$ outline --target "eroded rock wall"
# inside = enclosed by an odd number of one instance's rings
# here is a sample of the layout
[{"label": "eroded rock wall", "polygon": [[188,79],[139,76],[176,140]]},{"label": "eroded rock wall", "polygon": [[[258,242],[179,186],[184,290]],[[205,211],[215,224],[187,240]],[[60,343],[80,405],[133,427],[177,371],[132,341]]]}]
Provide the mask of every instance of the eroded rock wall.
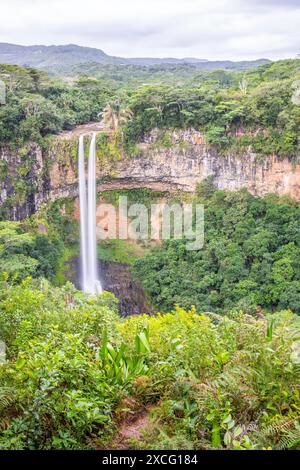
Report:
[{"label": "eroded rock wall", "polygon": [[[99,191],[127,188],[144,187],[160,191],[169,191],[178,190],[193,192],[199,182],[212,175],[216,188],[234,191],[246,187],[252,194],[261,196],[270,193],[277,193],[281,195],[288,195],[300,201],[300,164],[296,164],[286,159],[282,160],[273,155],[260,159],[249,150],[241,156],[232,155],[222,156],[214,149],[207,145],[202,133],[192,130],[169,132],[167,143],[161,141],[161,133],[154,129],[138,147],[138,155],[133,157],[123,155],[120,159],[111,161],[103,155],[99,159],[97,170]],[[24,157],[16,152],[0,151],[0,158],[7,166],[7,174],[0,177],[0,206],[17,193],[15,189],[17,181],[23,178],[30,182],[31,190],[10,209],[10,217],[14,219],[23,218],[37,210],[44,202],[63,197],[74,197],[78,196],[77,179],[77,159],[76,155],[78,134],[74,131],[58,137],[47,153],[36,146],[29,147],[28,154],[31,165],[27,173],[19,171]]]}]

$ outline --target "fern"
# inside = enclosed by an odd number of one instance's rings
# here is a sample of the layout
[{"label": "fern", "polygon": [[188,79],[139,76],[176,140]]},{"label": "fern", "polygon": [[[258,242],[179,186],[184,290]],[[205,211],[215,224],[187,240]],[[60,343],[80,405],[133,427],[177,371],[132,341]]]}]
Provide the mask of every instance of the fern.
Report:
[{"label": "fern", "polygon": [[15,400],[14,396],[14,392],[12,388],[6,387],[0,387],[0,413],[4,411],[3,410],[12,404]]},{"label": "fern", "polygon": [[9,420],[7,419],[3,416],[3,411],[4,413],[5,409],[12,405],[15,401],[14,391],[12,388],[6,387],[0,387],[0,430],[6,428],[8,425]]},{"label": "fern", "polygon": [[300,416],[291,418],[287,417],[278,419],[275,422],[268,426],[260,432],[259,437],[263,443],[269,446],[272,442],[273,446],[272,447],[276,450],[292,449],[299,448],[300,444]]}]

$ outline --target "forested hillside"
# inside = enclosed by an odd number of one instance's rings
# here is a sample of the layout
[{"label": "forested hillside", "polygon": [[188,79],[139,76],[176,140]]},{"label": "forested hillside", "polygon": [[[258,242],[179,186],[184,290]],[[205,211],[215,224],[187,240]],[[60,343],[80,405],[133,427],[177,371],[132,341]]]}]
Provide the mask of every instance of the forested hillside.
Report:
[{"label": "forested hillside", "polygon": [[[0,108],[1,125],[0,132],[0,145],[6,144],[20,146],[27,141],[32,140],[45,143],[45,136],[71,128],[77,124],[98,119],[105,106],[109,105],[112,112],[117,115],[120,109],[131,109],[131,118],[124,125],[124,144],[131,148],[134,143],[142,139],[146,132],[156,127],[165,129],[176,128],[182,129],[192,127],[204,132],[208,142],[225,152],[230,148],[239,153],[250,146],[254,152],[263,155],[272,154],[297,159],[299,152],[299,124],[300,106],[292,100],[299,78],[299,60],[287,60],[264,65],[242,73],[222,71],[200,72],[191,78],[184,67],[178,71],[176,67],[147,72],[142,69],[138,69],[135,77],[130,70],[127,77],[120,80],[118,71],[114,76],[114,69],[101,74],[100,79],[83,76],[71,79],[51,79],[44,73],[31,69],[23,69],[16,66],[2,65],[0,69],[0,77],[7,85],[7,105]],[[144,85],[145,79],[151,83]]]},{"label": "forested hillside", "polygon": [[148,66],[163,65],[169,64],[176,65],[189,65],[195,68],[206,69],[210,70],[223,69],[241,70],[251,68],[269,62],[267,59],[248,60],[235,62],[230,60],[218,61],[211,61],[203,59],[191,58],[175,59],[177,58],[124,58],[112,56],[107,54],[101,49],[80,46],[73,44],[45,46],[41,45],[27,46],[5,43],[0,43],[0,63],[11,64],[17,64],[23,66],[35,67],[55,75],[69,75],[81,73],[86,69],[91,74],[97,71],[101,72],[102,68],[109,64],[115,66],[120,64],[122,70],[126,70],[126,66],[136,66],[136,68],[145,67],[146,71]]},{"label": "forested hillside", "polygon": [[255,198],[245,191],[234,193],[214,189],[211,180],[207,180],[198,186],[198,195],[194,201],[205,205],[205,238],[203,250],[189,251],[185,249],[186,240],[169,240],[145,258],[137,261],[134,268],[136,276],[141,279],[152,300],[159,309],[168,310],[176,303],[187,308],[194,304],[198,308],[222,313],[231,309],[254,313],[259,306],[270,311],[289,308],[296,313],[300,313],[300,204],[288,198],[280,198],[275,195],[270,195],[264,198]]}]

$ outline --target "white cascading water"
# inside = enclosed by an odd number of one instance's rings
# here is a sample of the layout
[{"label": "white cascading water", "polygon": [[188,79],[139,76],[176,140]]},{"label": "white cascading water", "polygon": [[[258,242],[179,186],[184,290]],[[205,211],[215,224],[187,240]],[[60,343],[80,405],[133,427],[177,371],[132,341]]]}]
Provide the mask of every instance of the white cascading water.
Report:
[{"label": "white cascading water", "polygon": [[85,291],[85,284],[87,280],[87,270],[88,272],[87,263],[87,196],[86,192],[87,188],[86,183],[85,169],[84,154],[84,137],[82,134],[79,138],[78,157],[78,166],[79,188],[80,217],[80,241],[81,263],[81,286],[83,291]]},{"label": "white cascading water", "polygon": [[96,235],[96,153],[95,149],[96,145],[96,133],[93,133],[90,144],[88,164],[88,177],[86,181],[84,154],[84,137],[82,134],[79,139],[78,156],[79,189],[80,211],[80,233],[81,255],[81,287],[84,292],[92,294],[98,294],[102,292],[101,284],[98,277],[97,260]]}]

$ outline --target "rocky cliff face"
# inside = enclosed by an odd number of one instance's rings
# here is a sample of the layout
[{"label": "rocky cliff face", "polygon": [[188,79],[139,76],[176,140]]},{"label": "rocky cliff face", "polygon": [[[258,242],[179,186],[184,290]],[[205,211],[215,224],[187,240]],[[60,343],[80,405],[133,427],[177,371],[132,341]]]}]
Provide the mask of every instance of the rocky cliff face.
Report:
[{"label": "rocky cliff face", "polygon": [[[197,184],[207,177],[212,175],[215,186],[220,189],[236,190],[247,188],[252,194],[260,196],[269,193],[287,194],[300,201],[300,164],[294,164],[287,159],[281,160],[273,155],[261,160],[250,151],[239,157],[233,155],[221,156],[206,144],[202,134],[194,130],[170,132],[167,143],[161,141],[160,133],[154,129],[143,143],[139,144],[139,156],[125,157],[112,161],[102,157],[98,165],[98,191],[142,187],[163,191],[179,190],[191,192],[195,190]],[[27,174],[25,169],[20,173],[23,161],[19,154],[1,150],[0,159],[6,166],[6,174],[0,178],[0,205],[4,205],[16,195],[17,183],[25,180],[31,184],[30,190],[12,207],[8,209],[11,218],[16,219],[23,218],[37,210],[43,202],[63,197],[76,197],[78,193],[77,186],[77,168],[76,155],[78,132],[76,130],[58,137],[49,151],[43,152],[36,146],[30,147],[26,158],[29,162]],[[89,126],[86,131],[94,130]]]},{"label": "rocky cliff face", "polygon": [[49,180],[47,176],[45,160],[42,150],[39,146],[33,144],[19,151],[12,151],[4,148],[0,149],[0,216],[4,217],[8,217],[14,220],[20,220],[25,218],[32,214],[39,208],[42,201],[47,199]]},{"label": "rocky cliff face", "polygon": [[169,149],[157,145],[157,134],[154,130],[146,141],[140,145],[141,156],[119,162],[115,176],[109,181],[103,183],[102,187],[106,189],[118,186],[134,187],[137,185],[150,187],[160,190],[171,190],[178,189],[191,192],[195,190],[198,183],[207,177],[212,175],[215,186],[219,189],[225,189],[233,191],[246,187],[252,194],[261,196],[268,193],[287,194],[300,201],[300,164],[295,165],[287,159],[281,160],[273,155],[262,160],[250,151],[239,157],[233,155],[221,156],[213,149],[207,146],[201,133],[194,131],[172,132]]}]

